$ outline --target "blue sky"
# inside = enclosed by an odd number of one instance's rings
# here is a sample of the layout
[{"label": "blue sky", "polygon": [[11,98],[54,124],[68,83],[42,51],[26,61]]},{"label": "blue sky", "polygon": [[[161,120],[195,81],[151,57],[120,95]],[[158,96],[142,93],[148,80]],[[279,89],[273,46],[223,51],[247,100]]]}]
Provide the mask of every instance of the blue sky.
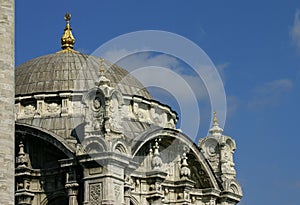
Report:
[{"label": "blue sky", "polygon": [[[16,66],[30,59],[60,50],[60,39],[65,23],[62,16],[68,11],[73,14],[71,23],[76,40],[75,49],[88,54],[92,52],[105,42],[120,35],[130,32],[149,29],[166,31],[175,33],[189,39],[203,49],[217,67],[224,83],[228,106],[228,112],[224,132],[235,139],[237,144],[235,159],[238,178],[243,188],[244,196],[240,204],[245,205],[264,205],[268,204],[277,205],[298,205],[300,190],[300,170],[299,153],[300,135],[298,129],[299,125],[300,81],[300,2],[291,0],[283,1],[195,1],[156,1],[83,1],[64,1],[60,0],[44,1],[16,1]],[[208,124],[209,119],[206,115],[212,110],[208,110],[203,119]]]}]

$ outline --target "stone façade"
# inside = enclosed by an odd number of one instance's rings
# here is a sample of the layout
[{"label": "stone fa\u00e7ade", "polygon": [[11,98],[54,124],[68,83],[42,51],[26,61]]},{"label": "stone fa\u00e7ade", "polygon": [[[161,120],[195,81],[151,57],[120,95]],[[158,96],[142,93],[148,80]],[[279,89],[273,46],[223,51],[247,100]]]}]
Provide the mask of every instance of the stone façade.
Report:
[{"label": "stone fa\u00e7ade", "polygon": [[0,200],[0,204],[6,205],[10,205],[14,204],[14,110],[14,62],[14,0],[1,0],[0,3],[0,137],[1,141],[0,146],[0,191],[1,195]]},{"label": "stone fa\u00e7ade", "polygon": [[[200,140],[198,146],[183,133],[176,129],[177,115],[171,108],[154,100],[144,87],[123,69],[97,58],[84,55],[73,50],[73,46],[67,46],[74,41],[70,30],[68,17],[63,40],[63,51],[51,55],[51,64],[48,56],[33,60],[25,63],[16,69],[16,88],[15,103],[0,114],[7,112],[9,117],[13,112],[11,107],[15,106],[16,134],[15,153],[15,194],[16,204],[46,205],[67,204],[71,205],[84,204],[183,204],[222,205],[237,204],[242,196],[241,188],[236,178],[233,156],[236,145],[233,139],[224,135],[215,118],[214,124],[210,131],[210,135]],[[1,8],[8,17],[4,16],[8,23],[4,28],[11,30],[3,35],[8,57],[3,61],[9,65],[4,75],[13,76],[13,1],[3,1],[1,5],[9,4]],[[12,167],[4,167],[4,177],[0,178],[6,195],[0,198],[2,204],[13,204],[13,186],[6,186],[13,183]],[[13,123],[8,124],[7,138],[4,157],[6,164],[12,166]],[[3,90],[14,87],[11,80]],[[12,100],[13,96],[2,95],[2,89],[0,95]]]}]

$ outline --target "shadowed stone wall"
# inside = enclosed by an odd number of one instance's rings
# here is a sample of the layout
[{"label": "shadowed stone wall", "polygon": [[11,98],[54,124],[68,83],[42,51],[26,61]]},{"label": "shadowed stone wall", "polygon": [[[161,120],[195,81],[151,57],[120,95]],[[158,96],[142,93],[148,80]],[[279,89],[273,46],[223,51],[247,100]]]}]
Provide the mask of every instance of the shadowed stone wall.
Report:
[{"label": "shadowed stone wall", "polygon": [[0,205],[10,205],[14,204],[14,110],[14,62],[14,0],[0,0]]}]

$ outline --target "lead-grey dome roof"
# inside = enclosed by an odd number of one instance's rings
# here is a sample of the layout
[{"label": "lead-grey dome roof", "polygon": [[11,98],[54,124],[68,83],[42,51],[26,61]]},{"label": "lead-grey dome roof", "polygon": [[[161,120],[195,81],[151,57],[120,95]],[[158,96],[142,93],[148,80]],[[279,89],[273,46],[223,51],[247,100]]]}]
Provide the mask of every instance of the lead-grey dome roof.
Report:
[{"label": "lead-grey dome roof", "polygon": [[[101,63],[101,58],[73,52],[62,52],[60,53],[56,53],[43,56],[30,60],[18,66],[15,71],[15,92],[16,96],[20,96],[38,93],[49,93],[61,91],[85,91],[94,87],[96,82],[98,81],[99,74],[99,70]],[[124,69],[105,61],[104,65],[106,69],[105,75],[110,81],[112,86],[118,88],[123,94],[130,95],[138,95],[149,99],[153,99],[149,93],[137,79],[132,76]]]}]

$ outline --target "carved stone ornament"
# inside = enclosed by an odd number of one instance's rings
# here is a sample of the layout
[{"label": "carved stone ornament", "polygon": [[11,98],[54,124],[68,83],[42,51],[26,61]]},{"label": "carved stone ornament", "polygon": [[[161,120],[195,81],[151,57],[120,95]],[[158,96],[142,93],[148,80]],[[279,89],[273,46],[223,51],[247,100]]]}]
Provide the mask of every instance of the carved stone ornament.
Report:
[{"label": "carved stone ornament", "polygon": [[218,142],[216,139],[210,138],[208,138],[204,141],[203,142],[201,147],[202,149],[202,151],[206,157],[209,161],[212,167],[215,172],[219,171],[219,167],[220,153]]},{"label": "carved stone ornament", "polygon": [[91,184],[89,185],[90,193],[89,197],[90,201],[90,205],[97,205],[101,204],[102,198],[102,185],[101,183],[97,183],[95,184]]},{"label": "carved stone ornament", "polygon": [[19,148],[19,152],[17,158],[16,156],[16,161],[17,167],[29,167],[29,169],[31,165],[30,164],[30,159],[28,155],[28,154],[25,153],[24,148],[24,144],[21,142],[20,141]]},{"label": "carved stone ornament", "polygon": [[60,106],[56,103],[52,103],[47,105],[47,109],[48,113],[53,114],[61,112],[60,111]]},{"label": "carved stone ornament", "polygon": [[189,178],[191,174],[191,171],[189,167],[188,166],[186,153],[183,153],[182,162],[181,167],[180,174],[182,178]]},{"label": "carved stone ornament", "polygon": [[105,104],[104,95],[102,91],[96,88],[91,90],[87,93],[85,94],[83,98],[83,102],[85,105],[85,123],[86,123],[85,127],[85,131],[88,132],[100,131],[103,129],[105,113]]},{"label": "carved stone ornament", "polygon": [[120,201],[121,189],[121,185],[117,184],[115,184],[114,187],[114,192],[116,201]]},{"label": "carved stone ornament", "polygon": [[155,170],[160,170],[161,167],[163,163],[162,164],[162,160],[160,156],[159,150],[159,146],[158,141],[160,141],[160,139],[155,139],[155,146],[153,146],[154,150],[153,156],[151,160],[152,169]]},{"label": "carved stone ornament", "polygon": [[119,91],[115,90],[110,97],[109,106],[108,111],[107,109],[109,119],[107,125],[107,130],[118,133],[122,133],[122,129],[123,130],[121,125],[122,119],[122,109],[121,105],[123,104],[122,94]]},{"label": "carved stone ornament", "polygon": [[28,106],[24,107],[24,113],[26,116],[30,116],[35,114],[35,107],[32,105],[26,105]]}]

